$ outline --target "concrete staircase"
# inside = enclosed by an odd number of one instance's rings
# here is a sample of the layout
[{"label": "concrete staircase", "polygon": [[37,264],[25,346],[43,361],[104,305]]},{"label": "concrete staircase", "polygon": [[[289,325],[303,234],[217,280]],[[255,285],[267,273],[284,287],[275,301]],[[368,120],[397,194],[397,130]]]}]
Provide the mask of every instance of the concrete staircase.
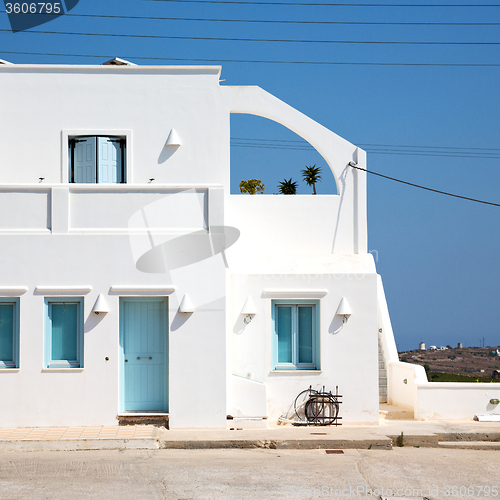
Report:
[{"label": "concrete staircase", "polygon": [[379,377],[379,403],[387,403],[387,372],[385,360],[384,355],[383,348],[381,344],[380,335],[378,341],[378,355]]},{"label": "concrete staircase", "polygon": [[379,333],[378,342],[379,391],[379,420],[414,420],[414,413],[413,409],[392,404],[388,404],[388,382],[386,361],[380,335]]}]

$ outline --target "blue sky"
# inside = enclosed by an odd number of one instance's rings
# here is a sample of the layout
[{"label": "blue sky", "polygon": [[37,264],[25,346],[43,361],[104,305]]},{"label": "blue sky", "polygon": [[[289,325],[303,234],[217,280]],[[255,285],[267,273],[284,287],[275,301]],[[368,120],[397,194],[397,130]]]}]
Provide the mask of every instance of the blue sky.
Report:
[{"label": "blue sky", "polygon": [[[224,85],[258,85],[368,152],[368,168],[382,174],[467,197],[500,203],[500,37],[500,3],[480,2],[491,7],[471,6],[471,0],[439,1],[456,7],[414,7],[432,2],[392,0],[392,6],[365,6],[376,1],[368,0],[341,6],[322,0],[296,5],[258,5],[235,1],[227,3],[149,0],[81,0],[71,13],[26,32],[12,33],[6,13],[0,13],[0,58],[16,63],[98,64],[116,55],[138,64],[221,64]],[[376,256],[378,272],[382,275],[399,350],[416,348],[420,341],[436,345],[481,345],[500,344],[500,208],[444,196],[368,175],[368,212],[369,248]],[[277,182],[290,177],[299,182],[299,194],[311,191],[300,179],[300,170],[313,163],[323,167],[323,180],[317,187],[319,193],[335,193],[333,179],[321,157],[298,137],[281,126],[257,117],[237,116],[232,120],[232,192],[237,192],[240,179],[261,178],[269,194],[277,192]],[[289,42],[194,39],[211,38],[293,40]],[[378,42],[426,42],[408,44]],[[127,16],[127,19],[101,16]]]}]

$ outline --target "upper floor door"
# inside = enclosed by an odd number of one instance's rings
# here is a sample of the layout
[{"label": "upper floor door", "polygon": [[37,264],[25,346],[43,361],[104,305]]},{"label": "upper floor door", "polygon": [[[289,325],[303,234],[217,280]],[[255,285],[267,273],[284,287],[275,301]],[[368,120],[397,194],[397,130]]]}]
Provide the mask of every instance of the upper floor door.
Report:
[{"label": "upper floor door", "polygon": [[69,148],[70,160],[70,182],[79,183],[120,183],[124,181],[124,177],[125,139],[118,137],[94,136],[80,136],[70,138]]}]

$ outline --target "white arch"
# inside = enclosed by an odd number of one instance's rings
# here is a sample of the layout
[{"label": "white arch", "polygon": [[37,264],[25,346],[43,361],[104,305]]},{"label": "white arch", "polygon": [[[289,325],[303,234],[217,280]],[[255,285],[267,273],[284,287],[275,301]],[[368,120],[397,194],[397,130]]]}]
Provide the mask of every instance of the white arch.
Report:
[{"label": "white arch", "polygon": [[341,202],[338,217],[338,227],[350,226],[354,238],[353,245],[353,253],[367,253],[366,188],[366,172],[351,168],[348,163],[353,161],[361,168],[366,169],[366,153],[349,142],[264,90],[256,86],[228,86],[221,89],[226,100],[226,105],[230,113],[252,114],[273,120],[291,130],[311,144],[327,162],[334,176]]},{"label": "white arch", "polygon": [[230,113],[251,114],[267,118],[280,124],[291,130],[311,144],[326,161],[333,173],[337,187],[337,192],[341,194],[339,180],[348,162],[356,159],[358,148],[339,136],[279,99],[259,87],[253,86],[222,87],[227,94]]}]

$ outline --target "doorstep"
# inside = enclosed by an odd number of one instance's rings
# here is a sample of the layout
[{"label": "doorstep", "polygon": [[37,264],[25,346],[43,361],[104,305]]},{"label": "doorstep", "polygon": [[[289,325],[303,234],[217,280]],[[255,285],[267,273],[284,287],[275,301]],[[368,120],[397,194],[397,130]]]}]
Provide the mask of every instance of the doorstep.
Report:
[{"label": "doorstep", "polygon": [[136,425],[152,425],[158,427],[163,427],[167,429],[169,428],[169,414],[165,412],[125,412],[117,415],[118,423],[119,426]]}]

